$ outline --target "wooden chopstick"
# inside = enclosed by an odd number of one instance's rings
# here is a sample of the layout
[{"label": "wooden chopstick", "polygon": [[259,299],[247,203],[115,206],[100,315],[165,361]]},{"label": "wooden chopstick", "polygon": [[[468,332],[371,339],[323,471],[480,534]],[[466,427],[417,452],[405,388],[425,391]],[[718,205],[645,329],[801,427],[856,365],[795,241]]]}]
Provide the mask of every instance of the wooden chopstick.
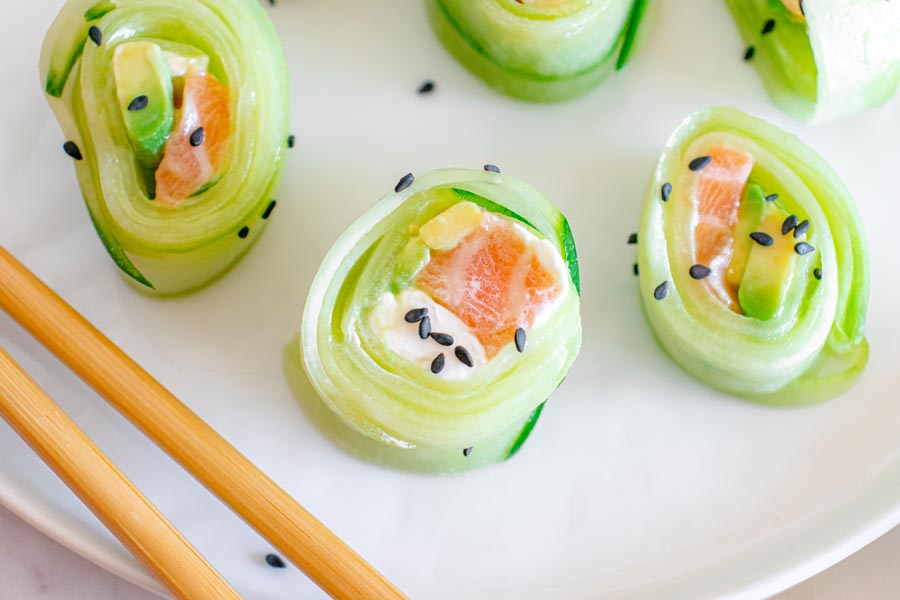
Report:
[{"label": "wooden chopstick", "polygon": [[21,368],[4,350],[0,347],[0,414],[75,493],[84,503],[145,567],[179,599],[192,600],[211,598],[241,600],[239,596],[190,544],[108,459],[61,409]]},{"label": "wooden chopstick", "polygon": [[0,246],[0,307],[143,432],[299,568],[328,594],[337,599],[400,599],[406,597],[378,572],[208,425]]}]

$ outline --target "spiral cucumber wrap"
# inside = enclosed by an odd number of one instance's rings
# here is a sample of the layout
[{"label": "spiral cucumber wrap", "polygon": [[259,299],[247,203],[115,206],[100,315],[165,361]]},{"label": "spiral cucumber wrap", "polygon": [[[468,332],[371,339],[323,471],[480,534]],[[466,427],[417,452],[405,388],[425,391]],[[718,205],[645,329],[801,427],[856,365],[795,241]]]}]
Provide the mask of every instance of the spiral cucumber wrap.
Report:
[{"label": "spiral cucumber wrap", "polygon": [[726,0],[744,39],[754,50],[751,56],[770,95],[783,110],[804,121],[820,122],[879,106],[894,97],[900,82],[900,4],[880,0]]},{"label": "spiral cucumber wrap", "polygon": [[286,148],[288,109],[287,78],[283,53],[276,34],[263,9],[256,0],[71,0],[65,5],[45,37],[40,69],[46,95],[68,140],[66,150],[73,158],[80,187],[98,234],[121,271],[145,288],[165,295],[200,286],[225,271],[254,243],[274,206],[270,195],[280,173]]},{"label": "spiral cucumber wrap", "polygon": [[623,66],[632,47],[647,0],[565,0],[557,2],[518,2],[514,0],[426,0],[432,27],[446,48],[469,69],[490,84],[507,94],[527,100],[550,102],[566,99],[587,91],[605,78],[615,64],[618,69]]},{"label": "spiral cucumber wrap", "polygon": [[[727,392],[774,405],[797,405],[820,401],[841,393],[854,383],[868,360],[864,328],[869,289],[868,251],[860,217],[846,188],[825,161],[795,137],[767,123],[730,108],[714,108],[695,112],[674,132],[661,157],[645,202],[639,235],[640,290],[647,317],[659,341],[677,363],[700,380]],[[713,221],[697,206],[727,196],[728,176],[743,169],[742,199],[731,234],[722,233],[723,209]],[[733,238],[730,265],[697,264],[705,236],[716,244],[726,237]],[[720,291],[734,284],[734,297]]]},{"label": "spiral cucumber wrap", "polygon": [[[506,458],[515,452],[528,435],[545,400],[561,382],[577,354],[581,339],[577,259],[571,233],[565,218],[544,196],[523,182],[499,173],[455,169],[437,171],[416,178],[410,186],[386,196],[347,230],[330,250],[313,281],[303,316],[301,343],[306,372],[324,402],[350,427],[371,438],[421,458],[415,468],[440,471],[460,470]],[[388,325],[391,331],[408,332],[415,353],[424,348],[428,357],[445,354],[438,368],[408,359],[373,325],[378,307],[412,292],[434,265],[452,255],[420,245],[433,223],[453,221],[449,215],[471,214],[501,231],[525,231],[536,245],[549,250],[559,267],[554,304],[527,333],[527,343],[511,333],[500,341],[494,356],[480,360],[473,350],[475,369],[459,364],[468,357],[453,353],[462,344],[459,332],[450,328],[457,348],[414,335],[417,325],[422,326],[422,315],[403,322],[404,307]],[[504,308],[496,304],[477,307],[476,316],[500,314]],[[460,284],[459,289],[493,285],[490,272],[485,279]],[[443,309],[437,299],[429,314],[435,319]],[[481,268],[477,261],[469,261],[459,272]],[[501,255],[501,262],[518,261],[516,256]],[[451,367],[462,372],[461,377],[447,376]],[[461,314],[450,302],[446,309]],[[504,268],[495,262],[489,270]],[[513,293],[521,295],[523,291],[512,286]]]}]

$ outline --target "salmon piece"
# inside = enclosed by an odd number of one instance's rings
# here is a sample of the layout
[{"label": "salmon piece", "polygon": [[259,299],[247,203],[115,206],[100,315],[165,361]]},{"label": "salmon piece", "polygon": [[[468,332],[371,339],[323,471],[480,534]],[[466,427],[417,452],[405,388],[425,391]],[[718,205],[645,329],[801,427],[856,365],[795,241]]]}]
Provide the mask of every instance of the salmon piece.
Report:
[{"label": "salmon piece", "polygon": [[175,206],[199,190],[216,176],[231,134],[231,120],[228,88],[210,74],[191,71],[185,76],[180,109],[176,113],[176,125],[165,146],[163,157],[156,172],[156,200],[164,206]]},{"label": "salmon piece", "polygon": [[463,321],[483,345],[488,361],[508,344],[513,343],[517,327],[529,329],[541,309],[561,295],[563,289],[551,271],[544,267],[534,250],[515,230],[513,225],[500,218],[486,218],[484,224],[470,233],[455,247],[449,250],[432,252],[430,260],[418,274],[416,286]]},{"label": "salmon piece", "polygon": [[730,261],[733,249],[734,231],[738,218],[738,212],[753,165],[753,158],[740,151],[719,146],[711,146],[707,153],[712,158],[711,162],[697,173],[691,198],[694,204],[696,226],[694,232],[694,257],[695,263],[707,266],[713,271],[706,281],[717,295],[735,311],[740,312],[737,301],[737,290],[725,285],[724,273]]}]

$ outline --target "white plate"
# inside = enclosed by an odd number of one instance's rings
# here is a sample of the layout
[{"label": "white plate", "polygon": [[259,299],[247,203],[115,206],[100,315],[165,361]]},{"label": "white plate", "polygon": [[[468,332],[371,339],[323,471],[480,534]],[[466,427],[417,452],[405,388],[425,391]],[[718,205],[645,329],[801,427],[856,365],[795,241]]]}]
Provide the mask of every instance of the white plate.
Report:
[{"label": "white plate", "polygon": [[[0,241],[305,505],[414,598],[756,597],[776,592],[835,563],[900,521],[899,319],[894,314],[900,297],[898,184],[900,113],[896,104],[822,128],[804,128],[772,108],[721,1],[659,2],[647,26],[646,41],[625,73],[575,102],[552,106],[524,104],[495,94],[455,63],[433,39],[420,2],[286,0],[271,10],[289,56],[297,148],[292,151],[271,228],[245,260],[221,282],[190,297],[156,301],[136,293],[121,280],[88,221],[58,127],[41,96],[37,67],[39,43],[61,1],[10,3],[0,42],[3,130],[0,160]],[[332,240],[404,174],[455,165],[477,167],[491,161],[543,191],[570,216],[582,261],[585,341],[581,356],[516,459],[464,476],[420,476],[380,469],[344,454],[313,426],[319,406],[306,385],[299,405],[287,382],[282,351],[295,335],[308,284]],[[661,352],[644,322],[632,273],[634,248],[625,241],[636,226],[647,180],[667,135],[689,111],[719,102],[738,106],[798,133],[839,171],[859,202],[872,248],[871,362],[860,384],[848,396],[805,410],[772,410],[719,395],[684,374]],[[320,593],[294,569],[273,571],[262,558],[271,549],[8,319],[1,317],[0,341],[248,599],[320,598]],[[0,424],[0,500],[30,522],[82,555],[144,587],[158,589],[122,548],[4,424]],[[436,93],[420,97],[414,91],[426,77],[437,81]]]}]

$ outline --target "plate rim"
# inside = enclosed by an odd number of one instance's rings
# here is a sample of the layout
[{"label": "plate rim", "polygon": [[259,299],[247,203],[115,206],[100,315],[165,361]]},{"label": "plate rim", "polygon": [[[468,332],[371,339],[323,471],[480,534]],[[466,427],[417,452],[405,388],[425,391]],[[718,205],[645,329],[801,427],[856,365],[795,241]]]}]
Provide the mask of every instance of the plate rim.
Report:
[{"label": "plate rim", "polygon": [[0,478],[0,505],[35,530],[74,554],[88,561],[102,570],[155,595],[165,599],[171,597],[159,583],[135,561],[131,561],[101,544],[96,544],[78,534],[74,529],[71,531],[53,516],[51,510],[42,510],[39,502],[29,502],[34,495],[9,482],[4,483]]},{"label": "plate rim", "polygon": [[[653,585],[672,587],[681,583],[679,597],[700,589],[705,590],[705,597],[752,598],[766,597],[783,591],[832,567],[900,524],[900,460],[900,445],[883,455],[882,461],[869,463],[870,469],[862,473],[839,491],[810,506],[800,517],[786,526],[749,540],[746,545],[689,566],[686,570],[646,584],[647,587],[630,586],[611,593],[617,597],[645,597],[653,594]],[[88,530],[85,519],[67,520],[32,489],[5,475],[0,466],[0,504],[31,527],[68,550],[132,585],[163,598],[170,597],[162,586],[116,545],[102,542],[95,537],[82,535]],[[766,549],[779,542],[797,542],[823,522],[829,523],[828,529],[820,529],[819,534],[828,543],[819,543],[813,551],[805,551],[779,564],[775,559],[758,564],[756,572],[745,572],[743,579],[737,577],[735,557],[741,557],[742,550],[757,545]],[[751,114],[762,116],[790,132],[795,133],[801,124],[789,119],[771,120],[771,112],[761,112],[759,106],[753,106]],[[732,567],[718,578],[701,577],[715,572],[719,565]],[[677,119],[664,131],[666,136],[677,123]],[[652,153],[654,165],[658,148]],[[826,148],[811,144],[819,150]]]},{"label": "plate rim", "polygon": [[[791,526],[752,541],[751,545],[766,545],[777,541],[788,542],[801,538],[824,517],[832,522],[832,528],[824,534],[830,539],[814,553],[802,552],[802,557],[778,566],[771,563],[763,566],[760,574],[743,583],[732,579],[718,585],[712,578],[700,578],[701,582],[691,576],[728,563],[730,557],[725,557],[690,570],[684,574],[688,579],[687,585],[679,586],[671,577],[652,583],[648,589],[633,588],[612,592],[612,597],[641,598],[651,596],[662,586],[672,588],[673,597],[703,597],[736,599],[770,597],[787,590],[839,563],[900,525],[900,486],[873,509],[864,510],[866,501],[879,500],[878,486],[890,483],[892,471],[900,472],[900,456],[891,456],[846,492],[815,508]],[[41,510],[41,502],[29,502],[30,493],[15,484],[0,478],[0,504],[34,529],[65,548],[107,572],[143,590],[163,598],[172,598],[167,592],[139,563],[81,536],[55,519],[50,510]],[[837,518],[841,510],[849,510],[858,517],[843,531]]]}]

